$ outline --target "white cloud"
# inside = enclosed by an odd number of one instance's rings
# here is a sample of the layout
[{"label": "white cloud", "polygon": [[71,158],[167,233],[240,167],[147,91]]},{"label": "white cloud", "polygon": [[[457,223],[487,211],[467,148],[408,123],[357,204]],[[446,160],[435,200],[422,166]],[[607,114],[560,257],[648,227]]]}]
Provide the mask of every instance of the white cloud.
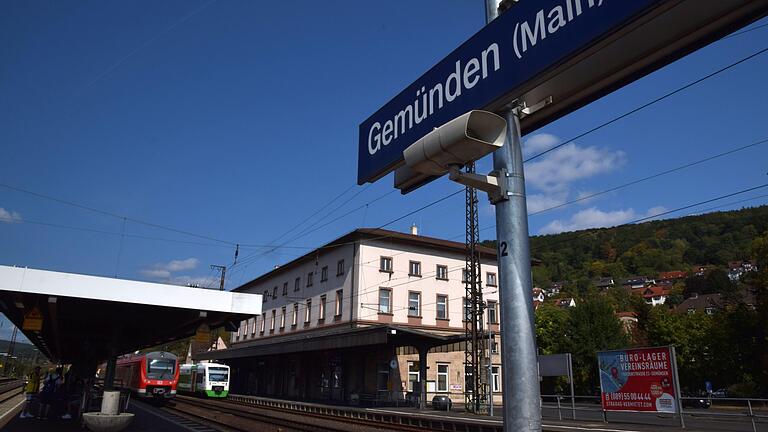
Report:
[{"label": "white cloud", "polygon": [[527,195],[527,207],[529,214],[534,213],[560,205],[566,202],[568,197],[568,191],[557,191],[547,194],[531,194]]},{"label": "white cloud", "polygon": [[644,214],[638,213],[633,209],[610,211],[603,211],[593,207],[573,214],[569,220],[554,220],[540,230],[540,234],[552,234],[569,231],[574,231],[592,228],[617,226],[625,223],[645,217],[652,217],[667,210],[662,207],[654,207],[650,209]]},{"label": "white cloud", "polygon": [[14,223],[21,222],[23,217],[18,213],[13,211],[9,211],[4,208],[0,207],[0,222],[7,223]]},{"label": "white cloud", "polygon": [[553,147],[561,142],[560,138],[554,135],[546,133],[540,133],[527,138],[523,144],[523,151],[526,156],[531,156],[547,150]]},{"label": "white cloud", "polygon": [[626,155],[621,151],[613,151],[596,147],[581,147],[574,143],[570,143],[526,165],[526,182],[534,188],[546,191],[559,191],[569,189],[571,183],[614,171],[626,163]]},{"label": "white cloud", "polygon": [[[526,185],[529,190],[528,197],[528,208],[530,213],[540,212],[563,204],[573,199],[573,189],[576,183],[593,177],[612,172],[623,166],[627,159],[624,152],[607,149],[594,146],[588,147],[579,146],[576,142],[571,142],[530,162],[525,166]],[[527,139],[524,144],[524,152],[530,156],[552,148],[563,141],[555,135],[542,133],[534,135]],[[589,192],[576,192],[577,197],[581,198],[589,194]],[[586,200],[581,204],[585,204],[591,200]]]},{"label": "white cloud", "polygon": [[189,258],[182,260],[173,260],[166,263],[156,263],[147,268],[140,270],[140,273],[145,276],[154,279],[167,281],[171,279],[172,275],[176,272],[196,269],[199,265],[199,260],[196,258]]}]

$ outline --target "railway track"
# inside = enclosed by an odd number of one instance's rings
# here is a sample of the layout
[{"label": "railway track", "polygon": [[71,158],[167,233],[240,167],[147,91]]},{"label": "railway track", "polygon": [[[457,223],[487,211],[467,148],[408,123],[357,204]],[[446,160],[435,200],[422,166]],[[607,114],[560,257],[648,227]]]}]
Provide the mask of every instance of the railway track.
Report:
[{"label": "railway track", "polygon": [[23,397],[24,381],[16,378],[0,378],[0,428],[4,427],[22,408],[22,406],[24,399]]},{"label": "railway track", "polygon": [[289,432],[369,432],[392,431],[424,432],[425,428],[419,428],[407,425],[398,425],[354,418],[342,418],[277,408],[256,407],[231,401],[211,400],[206,400],[184,396],[177,396],[172,406],[167,406],[165,410],[183,415],[194,417],[210,425],[214,425],[222,431],[251,431],[255,430]]}]

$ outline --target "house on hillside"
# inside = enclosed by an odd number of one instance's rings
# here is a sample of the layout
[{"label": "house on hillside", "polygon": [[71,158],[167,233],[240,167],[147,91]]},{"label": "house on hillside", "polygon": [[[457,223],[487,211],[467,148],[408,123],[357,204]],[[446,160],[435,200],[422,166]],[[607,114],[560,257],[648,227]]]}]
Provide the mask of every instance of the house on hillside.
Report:
[{"label": "house on hillside", "polygon": [[595,286],[600,290],[606,290],[615,286],[614,278],[610,277],[603,277],[595,281]]},{"label": "house on hillside", "polygon": [[709,265],[697,265],[693,267],[692,272],[694,276],[703,276],[712,269],[713,266]]},{"label": "house on hillside", "polygon": [[646,303],[655,307],[656,306],[664,304],[669,296],[670,290],[669,288],[662,286],[653,285],[646,288],[643,292],[643,297]]},{"label": "house on hillside", "polygon": [[[710,294],[700,294],[693,292],[691,296],[683,301],[675,308],[675,312],[680,313],[704,313],[711,315],[725,308],[726,302],[722,295],[718,293]],[[741,292],[741,302],[750,309],[754,310],[756,306],[756,295],[752,289],[746,289]]]},{"label": "house on hillside", "polygon": [[557,282],[552,282],[551,286],[545,292],[545,293],[547,297],[551,297],[559,295],[562,289],[568,281],[559,281]]},{"label": "house on hillside", "polygon": [[534,302],[538,301],[539,302],[544,302],[545,298],[544,291],[540,288],[533,288],[532,293],[533,298]]},{"label": "house on hillside", "polygon": [[670,271],[666,272],[661,272],[658,276],[657,281],[658,285],[671,287],[675,283],[679,281],[683,281],[687,277],[687,273],[682,271]]},{"label": "house on hillside", "polygon": [[571,307],[575,307],[576,303],[574,298],[564,298],[562,299],[558,299],[555,304],[559,307],[565,309]]},{"label": "house on hillside", "polygon": [[632,290],[637,290],[645,288],[650,282],[649,278],[645,276],[634,276],[625,279],[620,283],[625,289]]},{"label": "house on hillside", "polygon": [[701,312],[711,315],[723,308],[721,294],[704,294],[700,295],[697,293],[691,293],[693,294],[674,309],[678,313],[686,313],[691,314]]},{"label": "house on hillside", "polygon": [[734,261],[728,263],[728,276],[730,280],[735,282],[740,280],[741,277],[746,273],[753,271],[757,271],[757,267],[753,262],[749,261]]}]

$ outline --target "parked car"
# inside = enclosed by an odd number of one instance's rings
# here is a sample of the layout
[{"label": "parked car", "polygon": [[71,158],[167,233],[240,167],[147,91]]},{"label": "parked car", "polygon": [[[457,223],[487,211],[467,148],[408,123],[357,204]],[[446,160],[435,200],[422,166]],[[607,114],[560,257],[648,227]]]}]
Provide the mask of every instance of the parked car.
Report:
[{"label": "parked car", "polygon": [[452,408],[452,402],[450,398],[446,395],[435,395],[432,400],[432,405],[433,409],[438,410],[442,410],[447,411]]},{"label": "parked car", "polygon": [[708,398],[699,396],[693,397],[683,396],[682,403],[683,408],[690,408],[707,409],[711,406],[711,402]]},{"label": "parked car", "polygon": [[712,392],[712,397],[719,398],[726,398],[728,397],[728,393],[727,389],[723,388],[722,388]]}]

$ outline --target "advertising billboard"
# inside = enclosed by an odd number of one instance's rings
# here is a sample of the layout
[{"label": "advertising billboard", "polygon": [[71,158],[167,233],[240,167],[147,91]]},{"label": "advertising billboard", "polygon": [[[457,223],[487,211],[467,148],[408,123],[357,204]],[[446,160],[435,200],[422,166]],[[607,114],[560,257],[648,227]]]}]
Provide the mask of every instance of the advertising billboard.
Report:
[{"label": "advertising billboard", "polygon": [[640,411],[673,413],[677,411],[677,396],[675,379],[675,367],[674,357],[671,347],[645,348],[629,349],[617,351],[598,352],[598,359],[603,409],[607,411]]}]

